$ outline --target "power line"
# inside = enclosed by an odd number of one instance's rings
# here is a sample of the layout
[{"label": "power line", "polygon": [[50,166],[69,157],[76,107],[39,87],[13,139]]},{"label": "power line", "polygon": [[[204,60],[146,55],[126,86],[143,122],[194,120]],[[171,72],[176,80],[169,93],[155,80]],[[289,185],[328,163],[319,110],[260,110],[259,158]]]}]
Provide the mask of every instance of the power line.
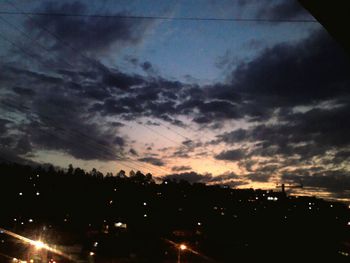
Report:
[{"label": "power line", "polygon": [[[158,134],[160,136],[177,145],[180,144],[180,143],[172,139],[157,131],[153,129],[142,123],[137,123],[148,129],[154,133]],[[4,39],[16,47],[20,49],[20,51],[24,52],[24,50],[19,47],[14,43],[6,38],[2,35],[0,33],[0,37]],[[133,160],[129,158],[126,158],[129,160],[134,163],[137,162],[141,162],[139,161]],[[164,169],[160,167],[157,168],[160,169],[168,173],[170,173],[169,171]],[[183,137],[192,141],[192,140],[187,137],[183,136],[181,137]],[[30,58],[31,57],[33,57],[33,56],[29,54]],[[89,137],[88,136],[84,134],[85,137]],[[122,160],[121,160],[119,161],[126,162]],[[142,165],[138,165],[141,166],[142,168]],[[97,143],[99,144],[100,143],[96,142]],[[28,55],[27,53],[24,54],[26,54]],[[187,144],[186,146],[188,147]],[[128,167],[130,168],[129,165]],[[149,167],[148,169],[150,169]]]},{"label": "power line", "polygon": [[[99,67],[101,66],[97,61],[93,60],[82,53],[76,49],[68,43],[64,41],[58,36],[46,28],[40,25],[37,25],[41,28],[47,33],[49,34],[62,44],[67,47],[75,51],[90,62],[97,65]],[[195,20],[198,18],[181,18],[177,17],[173,18],[169,17],[150,17],[126,16],[112,15],[109,17],[124,18],[130,18],[134,19],[138,18],[155,19],[191,20]],[[17,7],[9,0],[5,0],[8,4],[12,6],[19,11],[15,12],[9,12],[12,14],[19,14],[26,15],[29,19],[33,20],[30,15],[35,15],[35,13],[22,11]],[[151,131],[168,140],[176,144],[180,143],[151,128],[147,126],[142,123],[137,123],[143,126]],[[35,56],[28,53],[20,47],[11,41],[0,35],[2,38],[19,49],[24,53],[33,58],[35,58]],[[13,27],[18,31],[23,34],[28,38],[33,41],[27,34],[25,34],[8,21],[1,19],[7,23],[7,24]],[[92,16],[97,18],[101,18],[106,17],[101,15],[95,15],[73,14],[73,16]],[[192,141],[191,139],[177,132],[172,130],[173,132],[186,139]],[[209,18],[200,18],[197,20],[213,20],[215,19]],[[134,160],[126,157],[130,162],[139,162],[141,161]],[[47,51],[49,51],[39,43],[36,44]],[[160,167],[157,168],[169,173],[168,171]],[[107,146],[101,144],[102,148]],[[70,14],[66,14],[66,16],[70,16]],[[34,20],[33,23],[37,24]],[[167,129],[171,130],[168,126]],[[221,18],[216,20],[222,20]],[[86,134],[85,137],[89,137]],[[187,144],[186,146],[190,148]],[[124,156],[121,158],[126,158]],[[1,10],[0,14],[2,14]]]},{"label": "power line", "polygon": [[142,123],[137,122],[137,124],[141,125],[151,131],[168,140],[175,144],[179,144],[180,143],[172,139],[157,131],[153,129]]},{"label": "power line", "polygon": [[[0,16],[0,20],[1,20],[7,24],[10,27],[17,31],[24,36],[30,41],[36,43],[40,48],[44,49],[46,53],[50,54],[51,52],[51,50],[43,45],[37,40],[32,38],[32,37],[17,26],[6,19],[4,17]],[[61,58],[61,61],[65,64],[72,68],[74,68],[74,66],[65,60]],[[8,42],[10,42],[9,40]]]},{"label": "power line", "polygon": [[[158,172],[161,170],[166,173],[170,173],[169,171],[160,167],[158,167],[158,171],[152,166],[148,164],[144,164],[145,163],[124,156],[120,157],[121,156],[117,156],[121,162],[129,162],[133,163],[138,166],[148,170],[152,170]],[[39,59],[39,63],[40,62],[44,64],[47,64],[46,61],[42,61],[35,55],[29,53],[25,50],[12,41],[5,37],[4,35],[0,34],[0,38],[1,38],[15,47],[28,56],[32,59]],[[39,47],[43,49],[47,52],[49,51],[48,49],[39,42],[35,40],[32,39],[29,35],[25,33],[20,29],[16,26],[12,24],[7,20],[2,17],[0,17],[0,19],[6,23],[9,26],[13,28],[22,34],[27,38],[32,41],[37,43]],[[75,51],[75,48],[74,48],[68,44],[62,41],[55,35],[45,28],[43,28],[45,31],[55,38],[60,42],[71,49]],[[86,59],[90,61],[92,60],[83,54],[79,52],[80,55]],[[106,146],[96,141],[95,143],[100,144],[100,148],[101,146],[106,148]],[[124,165],[134,170],[139,170],[127,165],[126,165]],[[7,1],[5,2],[7,2],[16,8],[11,2]],[[81,134],[85,137],[89,137],[88,138],[90,137],[85,134]],[[72,66],[72,65],[66,62],[67,65]],[[93,63],[97,63],[94,60]],[[106,150],[110,151],[110,149]],[[138,163],[142,163],[142,164],[138,164]],[[60,128],[63,129],[64,131],[64,128]]]},{"label": "power line", "polygon": [[52,12],[44,12],[22,11],[0,11],[0,14],[9,15],[24,15],[41,16],[64,17],[77,17],[100,18],[128,19],[162,20],[175,21],[207,21],[230,22],[262,22],[275,23],[273,22],[282,23],[318,23],[318,21],[313,19],[283,19],[261,18],[227,18],[205,17],[182,17],[160,16],[148,16],[132,15],[110,14],[92,14],[74,13]]},{"label": "power line", "polygon": [[[153,170],[154,173],[154,171],[159,172],[159,170],[162,170],[161,173],[166,172],[166,173],[170,173],[171,172],[167,170],[160,167],[157,167],[158,171],[152,166],[148,165],[150,164],[144,164],[143,161],[141,165],[137,163],[141,163],[140,161],[129,158],[124,156],[120,157],[121,156],[115,156],[118,157],[120,162],[129,162],[133,163],[138,166],[149,170]],[[4,35],[0,34],[0,38],[8,42],[15,47],[28,56],[33,59],[39,59],[34,55],[29,53],[16,44],[12,41],[5,37]],[[95,144],[99,144],[100,147],[105,147],[107,146],[103,145],[94,139],[91,139],[88,135],[80,133],[80,135],[81,135],[88,138],[94,142]],[[134,170],[139,170],[125,164],[124,165]],[[108,150],[107,154],[111,154],[111,153],[110,149],[106,149]],[[66,130],[65,129],[61,127],[57,127],[64,130]],[[38,60],[42,63],[46,63],[45,62]],[[22,107],[18,105],[17,107]],[[45,118],[49,119],[47,116]],[[125,159],[127,160],[123,160],[123,158]],[[106,153],[106,151],[103,152]],[[23,105],[22,108],[23,110]]]},{"label": "power line", "polygon": [[[39,28],[40,28],[45,32],[52,37],[57,41],[63,46],[71,50],[85,59],[90,63],[91,63],[99,68],[101,68],[101,65],[96,61],[92,59],[86,55],[66,41],[64,41],[61,37],[54,33],[46,27],[41,25],[34,20],[29,14],[25,14],[25,12],[10,1],[9,0],[5,0],[6,3],[16,9],[18,13],[23,13],[23,15],[27,16],[29,20]],[[0,12],[1,14],[1,10]]]},{"label": "power line", "polygon": [[[116,156],[118,157],[120,162],[129,162],[133,163],[138,166],[141,167],[151,170],[155,171],[155,167],[148,165],[150,164],[144,164],[142,161],[142,165],[137,163],[141,163],[140,161],[131,159],[124,156],[120,157],[121,156]],[[177,145],[182,143],[178,142],[153,129],[142,123],[137,123],[139,124],[153,132]],[[7,38],[0,34],[0,38],[2,38],[11,44],[16,47],[21,51],[33,59],[38,59],[35,55],[29,54],[23,49]],[[101,143],[85,134],[83,134],[79,132],[82,136],[86,137],[92,141],[100,147],[107,149],[107,150],[107,154],[111,154],[111,150],[106,148],[106,146],[102,144]],[[157,169],[170,174],[171,172],[161,167],[157,167]],[[134,170],[138,170],[128,165],[124,164],[126,166]],[[192,141],[191,139],[183,135],[181,135],[182,137]],[[61,127],[57,127],[64,130],[66,130],[65,129]],[[149,167],[145,167],[144,165],[150,166]],[[190,148],[188,145],[184,145],[186,146]],[[56,126],[54,125],[51,123],[52,126]],[[43,62],[39,60],[42,64]],[[179,136],[180,134],[176,132]],[[125,159],[127,160],[123,160],[123,158]],[[166,128],[170,129],[169,127]],[[48,118],[47,115],[46,118]],[[103,152],[106,153],[106,151]],[[17,106],[20,107],[22,106]]]},{"label": "power line", "polygon": [[[53,37],[59,42],[63,45],[69,48],[80,55],[85,59],[94,64],[95,64],[99,69],[101,65],[96,61],[87,56],[79,50],[75,48],[65,41],[63,40],[57,35],[45,27],[37,23],[32,18],[29,14],[18,7],[12,2],[9,0],[5,0],[7,3],[17,10],[18,11],[13,13],[22,13],[28,17],[32,22],[42,29],[47,33]],[[163,137],[167,136],[161,135],[149,127],[142,124],[140,125],[142,125],[153,132],[158,134]],[[175,131],[173,132],[184,138],[188,140],[192,140],[187,137]],[[174,143],[178,143],[173,140],[169,138],[165,138]],[[98,18],[103,18],[103,16],[99,16],[101,17],[95,17]],[[169,127],[166,128],[170,129]]]},{"label": "power line", "polygon": [[[50,126],[57,128],[62,131],[72,135],[74,132],[79,136],[85,137],[87,139],[86,143],[92,148],[99,151],[102,155],[109,156],[115,156],[119,162],[123,162],[125,166],[133,170],[140,170],[125,163],[131,163],[136,166],[141,167],[147,170],[152,170],[152,172],[160,172],[164,171],[170,173],[168,170],[162,169],[160,167],[156,168],[147,164],[147,165],[136,160],[123,156],[119,156],[115,153],[111,151],[108,147],[90,136],[86,135],[86,134],[76,130],[69,130],[61,126],[59,126],[49,117],[41,114],[41,122],[43,122]],[[14,102],[10,103],[9,101],[5,102],[0,100],[0,103],[8,107],[15,108],[17,111],[24,112],[22,111],[39,114],[38,113],[25,108],[23,105],[18,105]],[[59,137],[57,133],[51,133],[42,129],[41,132],[58,138]],[[75,144],[81,146],[78,142],[74,141],[74,142],[66,140],[67,142]],[[63,140],[65,138],[59,138]]]}]

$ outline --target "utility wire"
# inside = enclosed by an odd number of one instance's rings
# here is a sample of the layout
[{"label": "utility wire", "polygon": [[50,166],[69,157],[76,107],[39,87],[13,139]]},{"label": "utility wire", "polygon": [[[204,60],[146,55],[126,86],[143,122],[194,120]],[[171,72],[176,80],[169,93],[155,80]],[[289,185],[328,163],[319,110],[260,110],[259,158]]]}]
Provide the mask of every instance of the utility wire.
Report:
[{"label": "utility wire", "polygon": [[285,23],[318,23],[318,21],[313,19],[282,19],[260,18],[227,18],[205,17],[182,17],[160,16],[152,16],[132,15],[110,14],[91,14],[75,13],[53,12],[45,12],[23,11],[0,11],[0,14],[9,15],[24,15],[41,16],[64,17],[74,17],[103,18],[126,19],[165,20],[172,21],[207,21],[230,22],[250,22]]},{"label": "utility wire", "polygon": [[[127,159],[128,161],[133,163],[148,170],[153,170],[154,173],[154,168],[148,164],[144,164],[143,162],[129,158],[128,158],[124,156],[122,157],[117,157],[121,159],[118,161],[126,162],[122,159]],[[8,42],[12,45],[31,58],[38,59],[37,56],[29,53],[18,45],[4,36],[5,35],[0,34],[0,38],[1,38]],[[30,40],[35,42],[39,41],[34,40],[27,34],[14,25],[12,24],[7,20],[2,17],[0,17],[1,20],[3,21],[9,26],[13,28],[18,31]],[[49,50],[45,47],[39,42],[38,46],[48,52]],[[170,173],[169,171],[159,167],[159,169],[163,170],[163,172]],[[66,64],[72,67],[74,67],[72,65],[66,62]],[[129,166],[125,165],[126,166],[135,170],[138,170]],[[41,61],[39,62],[44,63],[48,64],[46,62]],[[152,167],[153,168],[146,167],[145,165]],[[82,136],[87,137],[85,134]],[[10,1],[9,4],[13,4]],[[60,41],[60,38],[56,40]],[[136,163],[142,163],[141,165]],[[101,144],[101,145],[105,147],[105,146]],[[89,59],[90,61],[90,58],[86,58]]]},{"label": "utility wire", "polygon": [[[62,131],[74,136],[74,133],[79,136],[83,137],[88,141],[85,141],[92,149],[97,150],[103,155],[108,156],[113,156],[118,159],[119,162],[123,162],[125,166],[134,170],[140,170],[125,163],[132,163],[132,164],[147,170],[151,170],[154,172],[161,173],[164,171],[169,173],[169,171],[162,169],[157,169],[152,166],[148,165],[148,167],[143,163],[139,161],[123,156],[119,156],[115,153],[111,151],[108,147],[95,139],[89,136],[82,132],[75,130],[69,130],[66,128],[57,125],[54,120],[47,116],[41,114],[41,118],[40,121],[50,127],[58,128],[57,129]],[[38,113],[30,110],[21,105],[16,105],[14,101],[13,103],[8,102],[0,101],[0,103],[8,107],[13,108],[22,113],[24,111],[30,113],[36,113],[38,116]],[[45,130],[41,130],[42,132],[51,136],[59,138],[60,134],[55,133],[51,133]],[[82,145],[75,141],[73,142],[80,147]],[[65,140],[70,143],[72,143],[72,141]],[[60,138],[60,139],[64,140],[64,138]]]},{"label": "utility wire", "polygon": [[[66,41],[65,41],[59,36],[55,33],[54,33],[46,27],[41,25],[34,20],[31,16],[30,14],[22,14],[26,16],[27,16],[29,20],[39,28],[40,28],[63,46],[73,51],[74,53],[79,55],[89,62],[98,67],[100,70],[102,65],[95,60],[89,57]],[[21,13],[25,12],[22,10],[9,0],[5,0],[6,3],[11,6],[15,9],[20,13]]]},{"label": "utility wire", "polygon": [[[180,143],[174,140],[155,130],[142,123],[137,123],[140,125],[141,125],[151,131],[168,140],[177,145],[180,144]],[[16,47],[21,51],[32,58],[37,59],[36,56],[33,55],[27,52],[23,49],[7,38],[0,34],[0,38],[2,38],[11,44]],[[134,163],[134,164],[138,163],[142,163],[140,161],[131,159],[132,158],[127,158],[128,161]],[[162,171],[170,174],[171,172],[167,170],[162,168],[163,167],[161,167],[156,168],[162,170]],[[125,160],[121,160],[126,158],[124,156],[122,157],[119,156],[121,162],[128,162]],[[96,141],[96,143],[101,145],[102,147],[106,147],[106,146]],[[143,161],[141,166],[140,164],[137,165],[145,168]],[[191,139],[182,135],[181,136],[187,139],[192,141]],[[135,170],[138,170],[127,165],[124,165]],[[80,134],[83,135],[85,137],[89,137],[85,134]],[[149,169],[150,171],[150,167],[145,169]],[[61,129],[65,129],[61,127],[62,128],[58,127]],[[180,133],[175,132],[178,134]],[[170,129],[169,126],[168,129]],[[96,139],[91,139],[94,140]]]},{"label": "utility wire", "polygon": [[[170,138],[155,130],[142,123],[137,123],[140,125],[141,125],[151,131],[168,140],[177,145],[180,143]],[[1,34],[0,33],[0,38],[2,38],[4,39],[13,45],[18,48],[23,52],[31,57],[33,57],[33,55],[29,54],[26,52],[21,48],[11,41],[9,40]],[[171,172],[160,167],[157,168],[160,169],[170,174]],[[141,162],[139,161],[133,160],[129,158],[128,158],[130,162]],[[133,168],[131,169],[138,170],[134,168]],[[125,161],[120,160],[120,161],[125,162]],[[185,138],[189,139],[188,137]],[[128,166],[129,168],[131,167],[129,166]],[[87,136],[86,134],[85,136]],[[125,166],[127,166],[126,164]]]},{"label": "utility wire", "polygon": [[[32,37],[17,26],[6,19],[4,17],[0,16],[0,20],[4,22],[10,27],[17,31],[24,36],[30,41],[35,43],[42,49],[44,49],[47,54],[50,54],[51,52],[51,50],[43,45],[37,40],[32,38]],[[74,66],[65,60],[64,61],[61,57],[61,61],[65,64],[72,68],[74,68]]]},{"label": "utility wire", "polygon": [[[153,173],[154,171],[154,167],[152,166],[149,166],[153,168],[146,168],[146,166],[144,165],[150,165],[144,163],[140,161],[135,160],[124,156],[120,157],[121,156],[115,156],[119,158],[119,161],[123,162],[127,162],[127,161],[131,162],[135,164],[138,163],[143,163],[137,165],[139,166],[149,170],[153,169]],[[34,55],[29,53],[16,44],[0,33],[0,38],[1,38],[8,42],[12,45],[31,58],[37,59],[38,58]],[[167,170],[160,167],[156,168],[162,170],[162,172],[160,173],[167,172],[165,173],[169,173],[171,172]],[[96,141],[95,143],[98,144],[102,145],[100,146],[107,147],[98,142],[94,139],[91,139]],[[126,166],[133,169],[134,170],[139,170],[132,167],[131,167],[127,165],[124,166]],[[85,134],[80,134],[81,135],[89,138],[89,136]],[[65,128],[59,127],[58,128],[60,129],[64,129]],[[128,160],[122,160],[126,158]],[[45,63],[41,61],[39,61],[42,63]],[[21,107],[19,106],[17,105],[17,107]],[[47,115],[46,118],[48,118]]]},{"label": "utility wire", "polygon": [[[152,17],[130,16],[113,15],[109,15],[106,17],[125,18],[130,18],[134,19],[139,18],[151,19],[186,20],[223,20],[227,21],[231,20],[233,21],[235,20],[229,19],[203,18],[181,18],[177,17],[173,18],[169,17]],[[41,28],[47,33],[54,37],[57,41],[81,55],[81,56],[99,67],[102,67],[97,61],[93,60],[61,39],[61,38],[46,28],[40,25],[33,21],[37,26]],[[31,16],[37,14],[43,15],[45,14],[50,15],[47,13],[42,13],[26,12],[21,10],[10,1],[9,0],[5,0],[8,4],[12,6],[19,11],[15,12],[10,12],[6,14],[17,14],[26,15],[29,19],[33,20]],[[98,18],[102,18],[107,16],[101,15],[76,14],[52,13],[61,16],[86,16]],[[151,131],[168,140],[176,144],[180,143],[166,136],[147,126],[142,123],[137,123],[143,126]],[[11,41],[5,38],[4,36],[0,35],[4,39],[8,42],[15,46],[23,52],[29,56],[34,57],[34,56],[27,53],[27,52]],[[191,139],[178,133],[178,132],[172,130],[173,132],[186,139],[192,141]],[[11,23],[6,20],[2,19],[2,20],[11,25]],[[158,167],[168,173],[170,172],[160,167]],[[43,48],[47,51],[45,47],[40,44],[39,46]],[[34,41],[29,36],[25,34],[26,37]],[[24,35],[18,28],[16,29]],[[0,15],[4,13],[0,11]],[[167,129],[171,130],[168,126]]]}]

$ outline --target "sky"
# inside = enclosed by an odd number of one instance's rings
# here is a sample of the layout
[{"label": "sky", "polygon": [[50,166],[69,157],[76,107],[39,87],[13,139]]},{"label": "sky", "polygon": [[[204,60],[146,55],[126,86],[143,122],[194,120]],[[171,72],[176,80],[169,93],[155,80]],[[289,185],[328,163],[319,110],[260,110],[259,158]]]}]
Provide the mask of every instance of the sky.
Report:
[{"label": "sky", "polygon": [[[61,167],[73,166],[116,173],[120,170],[151,172],[155,178],[173,178],[210,184],[225,184],[233,187],[275,189],[277,184],[305,185],[298,193],[350,201],[350,149],[349,60],[343,51],[318,22],[299,22],[303,20],[315,20],[296,1],[284,0],[247,0],[125,1],[40,1],[8,0],[0,2],[0,157],[7,161],[49,163]],[[261,19],[265,21],[243,21],[143,19],[136,17]],[[32,13],[98,14],[106,17],[37,15]]]}]

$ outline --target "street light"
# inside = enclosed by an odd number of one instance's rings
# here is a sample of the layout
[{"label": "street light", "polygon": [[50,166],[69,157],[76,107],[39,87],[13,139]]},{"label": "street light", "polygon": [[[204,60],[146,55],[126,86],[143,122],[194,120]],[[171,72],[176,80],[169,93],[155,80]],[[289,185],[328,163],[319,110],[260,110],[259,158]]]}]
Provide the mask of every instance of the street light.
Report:
[{"label": "street light", "polygon": [[181,263],[181,251],[185,251],[187,248],[188,247],[184,244],[180,244],[178,247],[178,258],[177,263]]},{"label": "street light", "polygon": [[33,241],[33,244],[37,250],[40,250],[45,247],[45,245],[42,241],[38,240],[40,241]]}]

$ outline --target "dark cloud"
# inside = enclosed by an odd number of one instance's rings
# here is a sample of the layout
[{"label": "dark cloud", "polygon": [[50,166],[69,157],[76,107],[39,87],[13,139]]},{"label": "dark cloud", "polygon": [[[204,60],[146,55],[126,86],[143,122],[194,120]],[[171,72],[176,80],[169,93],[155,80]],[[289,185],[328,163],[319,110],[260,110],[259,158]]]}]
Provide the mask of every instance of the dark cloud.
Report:
[{"label": "dark cloud", "polygon": [[[136,44],[141,41],[146,30],[152,21],[151,20],[107,18],[102,19],[83,17],[39,16],[35,16],[27,20],[27,28],[36,34],[36,38],[46,41],[46,45],[50,44],[53,50],[65,50],[67,45],[73,46],[75,50],[93,52],[98,52],[105,51],[115,44],[123,45],[128,44]],[[63,2],[49,1],[42,4],[36,11],[50,13],[65,13],[74,14],[89,13],[88,6],[84,3],[79,1],[71,2]],[[116,15],[126,15],[126,13],[117,13]],[[50,31],[51,35],[48,34],[44,31]],[[54,39],[52,35],[56,36]]]},{"label": "dark cloud", "polygon": [[247,175],[247,179],[248,178],[254,182],[268,182],[271,177],[271,174],[265,173],[251,173]]},{"label": "dark cloud", "polygon": [[292,0],[270,1],[248,0],[238,0],[237,4],[241,8],[251,8],[253,5],[257,12],[257,17],[264,19],[295,19],[300,18],[304,19],[312,17],[299,3],[297,0]]},{"label": "dark cloud", "polygon": [[148,71],[152,69],[152,64],[149,62],[147,61],[143,63],[142,62],[141,66],[143,70]]},{"label": "dark cloud", "polygon": [[[20,84],[25,84],[27,93],[29,92],[28,90],[30,86],[31,85],[46,84],[57,85],[62,84],[65,82],[64,81],[61,77],[55,76],[53,74],[37,72],[33,69],[22,69],[18,67],[10,66],[5,66],[2,68],[4,76],[5,75],[5,73],[7,78],[12,81],[13,86],[13,90],[19,94],[18,91],[23,93],[23,88],[18,89],[18,87],[22,87],[22,85],[15,85],[18,81],[19,83]],[[27,81],[25,83],[21,83],[22,79],[24,79]]]},{"label": "dark cloud", "polygon": [[[299,167],[305,165],[313,167],[316,165],[320,166],[317,173],[310,168],[308,170],[304,169],[303,174],[311,187],[322,187],[321,184],[317,185],[312,183],[312,177],[316,175],[315,181],[319,183],[323,180],[325,187],[328,181],[331,185],[332,178],[327,179],[318,177],[322,175],[333,176],[334,174],[328,172],[333,169],[339,169],[339,167],[347,167],[349,162],[349,153],[350,141],[347,135],[350,133],[350,126],[346,120],[349,118],[349,102],[345,104],[322,108],[318,107],[301,112],[296,113],[290,112],[282,114],[276,123],[270,124],[259,124],[247,129],[239,129],[226,133],[217,136],[217,139],[211,143],[215,144],[221,142],[230,145],[245,143],[251,143],[254,145],[247,150],[245,159],[239,160],[239,164],[248,171],[247,178],[253,181],[269,181],[272,175],[276,175],[283,174],[285,170],[291,167]],[[265,162],[261,162],[251,159],[260,156],[269,159]],[[231,157],[224,152],[222,158],[227,160]],[[339,176],[339,181],[343,180],[343,177]],[[346,169],[341,172],[347,174]]]},{"label": "dark cloud", "polygon": [[330,161],[335,164],[339,164],[345,162],[350,162],[350,149],[346,150],[342,150],[335,153],[337,154],[335,154],[333,159]]},{"label": "dark cloud", "polygon": [[246,185],[248,182],[246,177],[244,176],[240,176],[233,172],[227,172],[220,175],[214,176],[209,180],[208,181],[207,183],[212,184],[223,184],[227,185],[231,187],[234,187],[242,185]]},{"label": "dark cloud", "polygon": [[[327,109],[323,108],[315,108],[305,112],[291,114],[281,117],[278,123],[269,125],[265,124],[256,125],[248,129],[239,129],[226,133],[217,136],[217,140],[212,141],[213,144],[221,142],[232,145],[236,143],[248,142],[255,143],[254,150],[250,152],[250,155],[272,156],[277,154],[286,156],[299,155],[303,160],[318,156],[325,155],[326,152],[332,150],[339,150],[350,147],[350,140],[348,135],[350,132],[350,124],[346,121],[349,117],[350,111],[349,104],[348,104]],[[347,159],[346,154],[338,154],[336,156],[339,163],[340,158]]]},{"label": "dark cloud", "polygon": [[136,150],[132,148],[129,150],[129,153],[135,156],[138,156],[138,154]]},{"label": "dark cloud", "polygon": [[15,152],[20,155],[26,154],[32,152],[32,148],[31,143],[28,137],[22,137],[18,140],[17,144],[15,148]]},{"label": "dark cloud", "polygon": [[143,83],[143,79],[139,76],[135,75],[130,75],[114,70],[106,70],[104,73],[103,80],[103,84],[110,87],[113,87],[121,89],[127,89],[135,85],[138,85]]},{"label": "dark cloud", "polygon": [[187,158],[188,158],[191,156],[188,154],[189,152],[187,148],[181,148],[179,149],[178,149],[173,153],[171,157]]},{"label": "dark cloud", "polygon": [[162,160],[158,158],[152,157],[145,157],[143,158],[139,158],[138,161],[144,162],[152,164],[156,166],[164,166],[165,164],[166,163]]},{"label": "dark cloud", "polygon": [[188,148],[191,148],[192,151],[194,148],[200,147],[204,144],[202,142],[198,141],[197,142],[193,140],[188,139],[184,141],[182,141],[182,144]]},{"label": "dark cloud", "polygon": [[[192,116],[194,112],[198,112],[194,115],[193,121],[200,124],[210,123],[214,121],[224,120],[229,119],[238,119],[242,117],[241,113],[239,111],[237,106],[231,102],[223,100],[214,100],[206,101],[199,99],[195,97],[185,101],[180,104],[176,107],[177,112],[183,114],[192,114]],[[219,97],[218,91],[216,95]]]},{"label": "dark cloud", "polygon": [[323,171],[313,172],[309,170],[296,170],[291,173],[287,173],[283,174],[282,179],[287,182],[291,182],[298,183],[302,182],[303,185],[307,187],[314,187],[327,189],[327,190],[332,192],[339,193],[350,190],[350,175],[348,171],[344,170],[338,170]]},{"label": "dark cloud", "polygon": [[7,134],[8,129],[7,125],[11,123],[11,121],[8,121],[10,120],[0,118],[0,136],[5,134],[6,132]]},{"label": "dark cloud", "polygon": [[146,125],[153,126],[160,126],[160,123],[156,122],[153,122],[149,120],[146,122]]},{"label": "dark cloud", "polygon": [[262,18],[279,19],[286,19],[305,18],[309,18],[311,17],[305,9],[301,6],[297,0],[283,0],[285,1],[275,2],[264,2],[264,3],[258,11],[258,17]]},{"label": "dark cloud", "polygon": [[0,162],[4,162],[17,163],[35,166],[38,166],[39,163],[37,163],[26,158],[20,157],[16,151],[11,150],[7,148],[0,148]]},{"label": "dark cloud", "polygon": [[257,58],[247,63],[242,63],[232,74],[232,85],[236,91],[239,91],[247,100],[252,102],[248,107],[255,104],[259,106],[261,111],[266,111],[266,109],[273,107],[283,107],[310,104],[315,102],[334,98],[348,93],[348,89],[346,89],[350,82],[349,75],[349,63],[344,53],[336,43],[323,31],[319,31],[313,33],[306,39],[296,44],[279,44],[271,48],[265,49]]},{"label": "dark cloud", "polygon": [[[26,154],[41,150],[52,150],[66,153],[76,158],[86,160],[114,160],[119,159],[125,145],[125,141],[122,137],[118,136],[117,127],[107,124],[103,127],[92,121],[87,117],[87,107],[90,101],[71,92],[67,92],[64,85],[58,86],[54,79],[52,82],[44,82],[40,87],[40,93],[28,100],[24,100],[21,95],[16,92],[8,97],[4,97],[2,103],[6,105],[6,110],[12,113],[21,114],[19,115],[27,121],[21,122],[17,120],[13,122],[11,129],[12,134],[9,135],[13,142],[10,146],[14,150],[19,154]],[[36,74],[36,82],[40,83],[40,78],[43,74]],[[20,79],[25,83],[27,79],[23,77]],[[30,73],[27,77],[34,78]]]},{"label": "dark cloud", "polygon": [[[248,118],[252,121],[266,121],[273,115],[276,109],[284,110],[300,105],[312,105],[327,100],[335,99],[348,94],[348,89],[344,88],[349,84],[349,70],[345,55],[326,33],[319,31],[313,33],[307,38],[296,43],[290,44],[283,43],[263,50],[257,57],[249,62],[243,62],[232,72],[231,82],[224,84],[218,84],[202,87],[169,81],[159,78],[154,78],[150,80],[143,79],[139,76],[132,76],[116,79],[115,83],[128,83],[120,86],[129,89],[127,101],[125,98],[116,100],[110,98],[94,107],[106,115],[124,114],[131,118],[142,115],[159,118],[171,122],[170,116],[182,115],[191,116],[194,122],[207,126],[217,124],[226,120]],[[137,88],[129,88],[137,84]]]},{"label": "dark cloud", "polygon": [[[209,127],[219,127],[223,121],[247,117],[255,121],[268,120],[278,110],[280,123],[273,125],[260,124],[252,128],[219,135],[215,143],[220,142],[231,144],[244,141],[261,143],[248,154],[267,156],[275,154],[297,154],[310,157],[326,151],[328,147],[309,147],[297,144],[311,141],[317,146],[317,142],[325,139],[324,135],[328,133],[328,145],[346,145],[346,143],[339,142],[347,130],[345,119],[348,114],[338,106],[337,111],[326,109],[317,113],[316,110],[305,113],[294,113],[292,107],[313,103],[310,107],[328,99],[338,100],[340,95],[344,102],[347,93],[345,87],[348,82],[345,67],[345,61],[341,56],[341,51],[322,33],[314,33],[309,38],[292,45],[281,44],[263,51],[259,56],[248,63],[242,63],[232,74],[232,82],[201,87],[158,78],[149,79],[141,76],[127,74],[101,66],[85,74],[72,72],[61,72],[75,80],[74,85],[67,80],[58,92],[67,92],[67,87],[71,96],[79,96],[80,101],[77,108],[89,109],[86,114],[105,117],[119,117],[126,120],[132,120],[143,116],[161,119],[175,125],[185,125],[175,117],[182,115],[192,117],[195,123]],[[47,83],[56,86],[62,83],[63,79],[30,72],[21,73],[23,77],[33,79],[43,79]],[[339,137],[332,137],[337,127],[326,126],[327,118],[334,120],[339,118],[343,132],[338,131]],[[229,156],[230,152],[220,153],[216,158],[231,160],[242,156]],[[179,157],[189,157],[187,149],[178,149],[173,155]],[[124,147],[123,143],[117,136],[107,140],[117,146]],[[76,100],[60,103],[60,107],[65,107],[65,103],[76,104]],[[80,75],[89,76],[90,81],[88,85]],[[86,122],[79,115],[77,123]],[[340,67],[329,67],[330,61]],[[314,61],[318,62],[316,69],[312,68]],[[321,80],[316,79],[321,75]],[[276,72],[271,74],[265,72]]]},{"label": "dark cloud", "polygon": [[172,171],[176,172],[187,171],[185,170],[190,170],[192,169],[191,166],[174,166],[173,168],[172,166]]},{"label": "dark cloud", "polygon": [[14,87],[12,88],[14,92],[18,94],[23,96],[27,96],[30,97],[35,95],[37,93],[34,90],[26,88],[20,87]]},{"label": "dark cloud", "polygon": [[212,176],[211,174],[199,174],[195,172],[186,172],[184,173],[174,174],[168,175],[163,177],[163,179],[175,180],[180,181],[180,180],[184,180],[190,183],[205,183],[210,180],[211,180]]},{"label": "dark cloud", "polygon": [[245,154],[245,152],[243,150],[239,149],[236,149],[232,150],[224,151],[215,156],[215,159],[219,160],[236,161],[240,160],[240,159],[244,158]]},{"label": "dark cloud", "polygon": [[193,172],[187,172],[168,175],[163,177],[163,179],[166,179],[179,181],[183,180],[188,182],[191,183],[202,183],[214,185],[219,184],[223,184],[228,185],[232,187],[236,187],[235,186],[247,184],[247,181],[243,178],[239,176],[232,172],[227,172],[223,174],[216,176],[211,175],[213,174],[208,173],[204,174],[200,174],[192,171]]},{"label": "dark cloud", "polygon": [[125,141],[122,137],[118,136],[115,136],[113,140],[113,142],[114,144],[119,146],[122,147],[125,145]]},{"label": "dark cloud", "polygon": [[115,122],[109,122],[109,126],[110,124],[111,126],[116,128],[123,127],[126,125],[124,123],[113,121]]}]

